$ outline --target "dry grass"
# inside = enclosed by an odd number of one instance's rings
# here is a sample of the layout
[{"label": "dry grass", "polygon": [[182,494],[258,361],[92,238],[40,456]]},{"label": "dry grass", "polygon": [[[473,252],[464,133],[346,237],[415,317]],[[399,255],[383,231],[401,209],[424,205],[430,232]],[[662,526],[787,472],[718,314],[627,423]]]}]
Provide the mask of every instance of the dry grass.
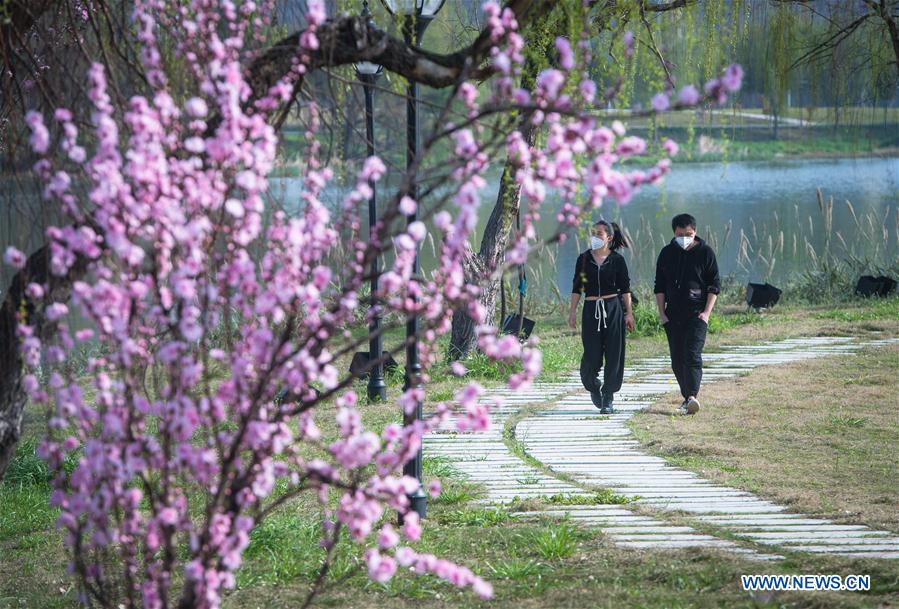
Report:
[{"label": "dry grass", "polygon": [[[791,308],[783,308],[777,307],[759,314],[761,319],[756,323],[735,326],[722,333],[708,335],[705,350],[710,351],[718,350],[728,345],[763,344],[790,338],[822,336],[845,336],[857,338],[861,340],[879,338],[883,336],[899,336],[899,319],[887,312],[862,320],[867,303],[861,302],[841,304],[839,312],[849,315],[848,319],[833,318],[834,305],[806,306]],[[745,311],[747,307],[739,305],[726,305],[721,307],[716,307],[714,315],[727,311]],[[850,316],[855,313],[859,319]]]},{"label": "dry grass", "polygon": [[633,420],[634,429],[650,450],[716,481],[749,490],[803,512],[825,514],[838,520],[858,522],[899,532],[899,453],[896,449],[899,436],[899,380],[899,345],[864,351],[860,355],[828,357],[785,366],[759,368],[747,376],[705,385],[703,392],[703,411],[696,417],[658,416],[673,413],[674,397],[669,396]]}]

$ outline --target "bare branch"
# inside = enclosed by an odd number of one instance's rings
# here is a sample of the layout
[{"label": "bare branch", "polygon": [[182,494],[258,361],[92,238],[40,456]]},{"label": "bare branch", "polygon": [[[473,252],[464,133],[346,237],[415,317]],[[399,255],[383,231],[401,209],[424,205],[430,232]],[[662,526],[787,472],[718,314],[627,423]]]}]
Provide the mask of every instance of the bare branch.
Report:
[{"label": "bare branch", "polygon": [[645,2],[641,2],[641,11],[660,12],[664,12],[684,8],[692,4],[695,4],[699,0],[674,0],[670,2],[662,4],[653,4]]}]

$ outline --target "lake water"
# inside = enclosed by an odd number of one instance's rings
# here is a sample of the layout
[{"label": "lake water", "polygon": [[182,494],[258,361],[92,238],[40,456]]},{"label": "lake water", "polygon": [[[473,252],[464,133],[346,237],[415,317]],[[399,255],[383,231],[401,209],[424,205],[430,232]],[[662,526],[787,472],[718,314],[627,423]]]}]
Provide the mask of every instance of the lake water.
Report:
[{"label": "lake water", "polygon": [[[818,257],[828,248],[839,256],[853,255],[883,264],[896,261],[899,251],[899,159],[866,158],[717,164],[677,164],[661,186],[644,189],[626,206],[600,210],[604,214],[618,219],[636,239],[631,253],[633,272],[639,282],[651,282],[657,250],[672,237],[670,221],[675,214],[687,212],[697,217],[698,235],[710,240],[716,246],[721,273],[743,280],[782,282],[809,268],[812,256],[810,247]],[[573,242],[562,246],[558,275],[561,286],[567,286],[577,249]],[[833,202],[829,233],[827,215],[819,206],[815,188],[820,188],[824,196],[825,210],[832,196]],[[741,229],[746,238],[741,256]]]},{"label": "lake water", "polygon": [[[826,248],[839,256],[853,256],[887,266],[899,256],[899,158],[862,158],[739,163],[677,163],[662,185],[643,189],[624,207],[609,203],[593,213],[593,220],[603,217],[619,222],[632,236],[635,245],[625,252],[635,283],[650,288],[658,250],[671,239],[670,219],[676,214],[686,212],[697,217],[699,235],[709,241],[716,249],[722,275],[730,275],[739,280],[783,282],[811,267],[814,256],[821,256]],[[566,242],[528,264],[529,289],[539,294],[568,293],[577,252],[586,249],[585,230],[579,235],[572,229]],[[499,177],[487,180],[475,243],[476,248],[493,205]],[[544,239],[558,229],[553,216],[559,201],[549,196],[537,230]],[[298,200],[300,185],[296,178],[274,179],[273,190],[284,201]],[[432,268],[434,258],[429,245],[422,248],[422,269]],[[826,206],[832,196],[833,209],[828,215],[820,208],[815,189],[821,188]]]},{"label": "lake water", "polygon": [[[689,163],[677,164],[662,186],[645,188],[627,205],[622,207],[609,203],[592,215],[618,221],[634,238],[634,248],[625,252],[635,284],[650,286],[657,252],[671,238],[670,217],[685,211],[697,217],[700,237],[708,238],[717,251],[721,273],[742,280],[782,282],[810,267],[813,256],[819,256],[828,248],[836,255],[870,259],[883,266],[896,261],[899,251],[899,158],[840,159],[714,164]],[[572,239],[529,263],[529,289],[536,294],[568,293],[577,252],[586,248],[585,240],[571,232]],[[10,244],[29,249],[41,241],[42,229],[35,220],[10,211],[10,197],[0,198],[0,213],[0,252]],[[300,181],[296,178],[273,178],[271,195],[290,209],[299,203]],[[558,202],[550,196],[538,227],[541,238],[552,234],[556,229],[553,212]],[[495,199],[498,178],[488,180],[475,247]],[[830,232],[816,197],[816,188],[822,188],[826,201],[834,197]],[[434,265],[431,249],[427,244],[422,249],[422,268],[426,271]],[[4,289],[10,277],[7,269],[0,269]],[[329,195],[336,200],[340,193],[335,188]]]}]

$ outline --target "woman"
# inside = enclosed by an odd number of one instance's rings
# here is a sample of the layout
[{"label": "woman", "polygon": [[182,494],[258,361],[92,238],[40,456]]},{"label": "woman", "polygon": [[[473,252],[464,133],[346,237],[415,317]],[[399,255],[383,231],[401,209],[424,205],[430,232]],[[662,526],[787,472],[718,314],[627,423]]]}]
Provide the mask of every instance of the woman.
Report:
[{"label": "woman", "polygon": [[[631,332],[634,328],[628,268],[624,259],[616,250],[628,245],[618,225],[600,219],[592,226],[591,249],[580,254],[576,262],[570,305],[569,324],[573,329],[577,327],[576,312],[581,293],[585,292],[585,301],[582,314],[582,339],[584,351],[580,367],[581,380],[601,414],[613,414],[613,395],[620,389],[623,377],[625,350],[625,328]],[[603,382],[597,378],[605,360]]]}]

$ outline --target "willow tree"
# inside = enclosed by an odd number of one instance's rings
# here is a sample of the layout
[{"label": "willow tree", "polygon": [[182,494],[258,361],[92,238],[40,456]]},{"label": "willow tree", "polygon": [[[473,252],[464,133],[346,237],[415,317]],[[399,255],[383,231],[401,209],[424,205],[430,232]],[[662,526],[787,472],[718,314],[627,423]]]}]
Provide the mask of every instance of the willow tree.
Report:
[{"label": "willow tree", "polygon": [[[678,84],[710,78],[720,66],[735,61],[747,66],[748,80],[744,92],[762,92],[773,119],[773,138],[778,139],[781,119],[790,90],[803,79],[818,83],[817,96],[834,103],[836,124],[840,123],[840,106],[863,101],[860,96],[849,97],[848,90],[883,91],[883,97],[895,96],[899,72],[899,41],[897,27],[899,0],[836,2],[825,0],[680,0],[658,1],[636,0],[591,1],[592,36],[589,43],[594,55],[590,74],[607,87],[617,89],[616,107],[648,108],[651,96],[661,89],[671,90]],[[472,274],[497,265],[506,242],[513,230],[520,195],[507,185],[508,165],[478,250],[470,253],[466,266]],[[541,37],[548,33],[559,35],[578,26],[570,21],[571,7],[562,1],[543,21],[529,25],[529,39],[534,41],[521,81],[525,82],[550,61]],[[459,358],[469,354],[474,344],[473,326],[463,311],[455,316],[449,356]],[[490,317],[495,318],[499,283],[485,289],[482,302]],[[623,48],[622,33],[631,30],[637,43],[630,51]],[[689,121],[690,145],[696,117]]]},{"label": "willow tree", "polygon": [[[732,24],[732,34],[736,35],[738,24],[727,9],[740,12],[744,4],[742,0],[731,4],[722,1],[674,0],[667,2],[651,2],[644,0],[614,1],[591,1],[588,15],[591,37],[581,42],[591,53],[590,75],[603,84],[616,105],[627,107],[634,101],[636,88],[641,93],[675,90],[678,75],[684,83],[710,78],[724,64],[729,37],[720,35],[722,24]],[[507,243],[514,231],[516,217],[520,208],[520,192],[508,179],[515,169],[514,160],[509,160],[503,170],[496,201],[486,226],[477,251],[471,250],[466,260],[466,271],[473,276],[500,266]],[[557,35],[570,35],[584,29],[578,2],[559,2],[541,19],[530,24],[527,31],[527,60],[520,77],[521,86],[528,86],[552,59],[551,42]],[[671,59],[658,31],[666,14],[685,13],[688,19],[702,19],[707,37],[701,71],[693,70],[689,50],[682,71]],[[475,326],[464,310],[454,314],[449,356],[454,359],[463,358],[471,352],[476,343]],[[481,303],[490,319],[495,319],[500,286],[498,280],[484,287]],[[539,130],[529,127],[523,131],[531,142],[540,136]],[[643,107],[649,107],[648,98],[643,100]]]}]

